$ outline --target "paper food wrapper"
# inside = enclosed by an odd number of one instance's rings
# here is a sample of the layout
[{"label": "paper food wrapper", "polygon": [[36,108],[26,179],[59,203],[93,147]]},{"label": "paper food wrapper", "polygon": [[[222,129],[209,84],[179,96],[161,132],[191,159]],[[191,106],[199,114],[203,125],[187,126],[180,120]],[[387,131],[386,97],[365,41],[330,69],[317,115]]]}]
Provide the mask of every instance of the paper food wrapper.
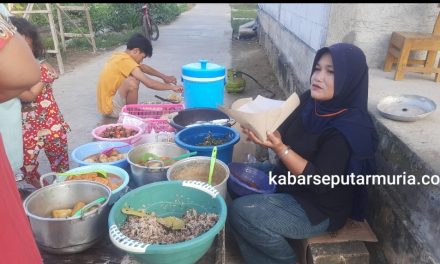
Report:
[{"label": "paper food wrapper", "polygon": [[223,106],[219,106],[219,109],[234,119],[244,127],[248,128],[260,139],[264,141],[267,139],[266,131],[274,132],[295,109],[300,103],[299,96],[294,92],[286,101],[276,100],[264,97],[259,95],[253,100],[250,98],[244,98],[236,100],[229,108]]}]

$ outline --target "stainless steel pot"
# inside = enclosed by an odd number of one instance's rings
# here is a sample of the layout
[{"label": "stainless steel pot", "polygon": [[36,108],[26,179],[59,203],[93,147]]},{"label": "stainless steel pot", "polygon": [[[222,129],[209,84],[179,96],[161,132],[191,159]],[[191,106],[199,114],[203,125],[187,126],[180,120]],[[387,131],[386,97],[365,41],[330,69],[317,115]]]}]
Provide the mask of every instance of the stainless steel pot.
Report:
[{"label": "stainless steel pot", "polygon": [[[111,190],[106,186],[98,183],[87,181],[68,181],[44,187],[34,192],[25,199],[24,204],[25,211],[29,218],[32,230],[36,241],[43,250],[53,253],[62,254],[74,253],[86,250],[99,240],[100,236],[107,232],[107,220],[109,212],[108,202],[111,195]],[[82,201],[87,204],[102,196],[107,197],[106,201],[97,208],[78,217],[60,218],[51,218],[51,211],[57,209],[62,209],[73,208],[77,202]]]},{"label": "stainless steel pot", "polygon": [[[199,157],[192,157],[181,160],[175,163],[171,166],[167,172],[167,178],[169,181],[176,180],[192,180],[201,181],[207,183],[209,174],[211,157],[197,156]],[[230,175],[230,171],[228,166],[221,160],[217,159],[214,166],[213,177],[213,184],[215,189],[217,189],[224,199],[226,199],[227,191],[227,181]]]},{"label": "stainless steel pot", "polygon": [[167,156],[172,158],[183,154],[188,153],[188,150],[181,148],[174,143],[164,142],[158,142],[156,143],[150,143],[139,145],[132,149],[128,154],[128,160],[132,172],[132,176],[135,183],[137,187],[150,183],[160,181],[167,181],[166,174],[168,168],[172,165],[164,166],[162,162],[160,167],[147,166],[143,166],[138,164],[144,157],[143,157],[145,153],[151,153],[161,157]]}]

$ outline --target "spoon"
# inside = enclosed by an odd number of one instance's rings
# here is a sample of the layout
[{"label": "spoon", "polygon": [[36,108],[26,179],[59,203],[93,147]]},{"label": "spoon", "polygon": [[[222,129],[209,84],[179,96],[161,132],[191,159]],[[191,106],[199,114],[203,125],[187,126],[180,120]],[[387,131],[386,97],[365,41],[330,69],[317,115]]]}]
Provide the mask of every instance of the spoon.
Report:
[{"label": "spoon", "polygon": [[145,152],[142,157],[141,159],[141,163],[142,163],[152,160],[158,160],[161,158],[157,155],[149,152]]},{"label": "spoon", "polygon": [[165,159],[164,162],[165,164],[169,164],[173,161],[178,161],[182,159],[196,155],[197,155],[197,151],[193,152],[186,153],[175,157]]},{"label": "spoon", "polygon": [[168,102],[175,104],[181,103],[178,101],[174,100],[161,97],[162,96],[155,95],[155,97],[163,101]]},{"label": "spoon", "polygon": [[208,184],[211,185],[212,185],[212,177],[214,169],[216,159],[217,151],[217,146],[213,146],[215,147],[213,148],[210,162],[210,168],[208,180]]},{"label": "spoon", "polygon": [[108,147],[110,148],[105,149],[100,153],[103,154],[107,156],[109,155],[107,154],[110,154],[112,150],[119,148],[123,148],[131,145],[127,144],[126,145],[118,146]]},{"label": "spoon", "polygon": [[72,217],[76,217],[81,215],[86,207],[88,209],[94,205],[97,205],[102,203],[106,201],[107,199],[107,198],[103,196],[104,197],[100,197],[84,206],[73,214]]},{"label": "spoon", "polygon": [[165,164],[168,164],[172,162],[173,160],[176,161],[180,160],[187,157],[193,156],[197,154],[196,150],[195,152],[186,153],[175,157],[164,159],[157,155],[149,152],[144,153],[143,157],[142,155],[141,163],[142,163],[154,160],[157,161],[161,161]]},{"label": "spoon", "polygon": [[91,173],[97,173],[100,177],[107,178],[108,178],[107,172],[101,169],[95,169],[92,171],[75,172],[65,173],[56,173],[57,176],[66,177],[74,175],[79,175]]}]

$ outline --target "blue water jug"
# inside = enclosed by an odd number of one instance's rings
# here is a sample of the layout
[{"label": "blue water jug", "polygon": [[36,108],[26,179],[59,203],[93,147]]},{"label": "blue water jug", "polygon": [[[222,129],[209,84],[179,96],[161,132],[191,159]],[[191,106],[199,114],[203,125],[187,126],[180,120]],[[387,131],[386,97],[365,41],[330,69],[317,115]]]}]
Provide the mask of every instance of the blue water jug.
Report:
[{"label": "blue water jug", "polygon": [[224,99],[224,89],[226,81],[226,72],[225,67],[212,63],[208,63],[208,60],[200,60],[200,63],[193,63],[182,66],[182,81],[184,88],[184,94],[183,92],[185,108],[196,108],[200,107],[215,108],[220,105],[223,105]]}]

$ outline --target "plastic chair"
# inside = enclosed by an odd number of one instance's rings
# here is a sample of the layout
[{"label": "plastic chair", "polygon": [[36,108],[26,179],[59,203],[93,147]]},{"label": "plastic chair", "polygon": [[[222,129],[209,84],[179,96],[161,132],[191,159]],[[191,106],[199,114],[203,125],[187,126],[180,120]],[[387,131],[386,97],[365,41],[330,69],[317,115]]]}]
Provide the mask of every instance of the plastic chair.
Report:
[{"label": "plastic chair", "polygon": [[[390,72],[394,64],[397,63],[394,80],[403,80],[405,72],[417,72],[427,74],[435,73],[435,81],[440,83],[440,63],[438,66],[434,66],[437,54],[440,49],[440,12],[436,20],[433,31],[432,33],[402,32],[392,32],[384,67],[384,72]],[[427,51],[425,59],[409,59],[409,56],[412,51]],[[416,66],[407,66],[409,65],[418,65]]]}]

